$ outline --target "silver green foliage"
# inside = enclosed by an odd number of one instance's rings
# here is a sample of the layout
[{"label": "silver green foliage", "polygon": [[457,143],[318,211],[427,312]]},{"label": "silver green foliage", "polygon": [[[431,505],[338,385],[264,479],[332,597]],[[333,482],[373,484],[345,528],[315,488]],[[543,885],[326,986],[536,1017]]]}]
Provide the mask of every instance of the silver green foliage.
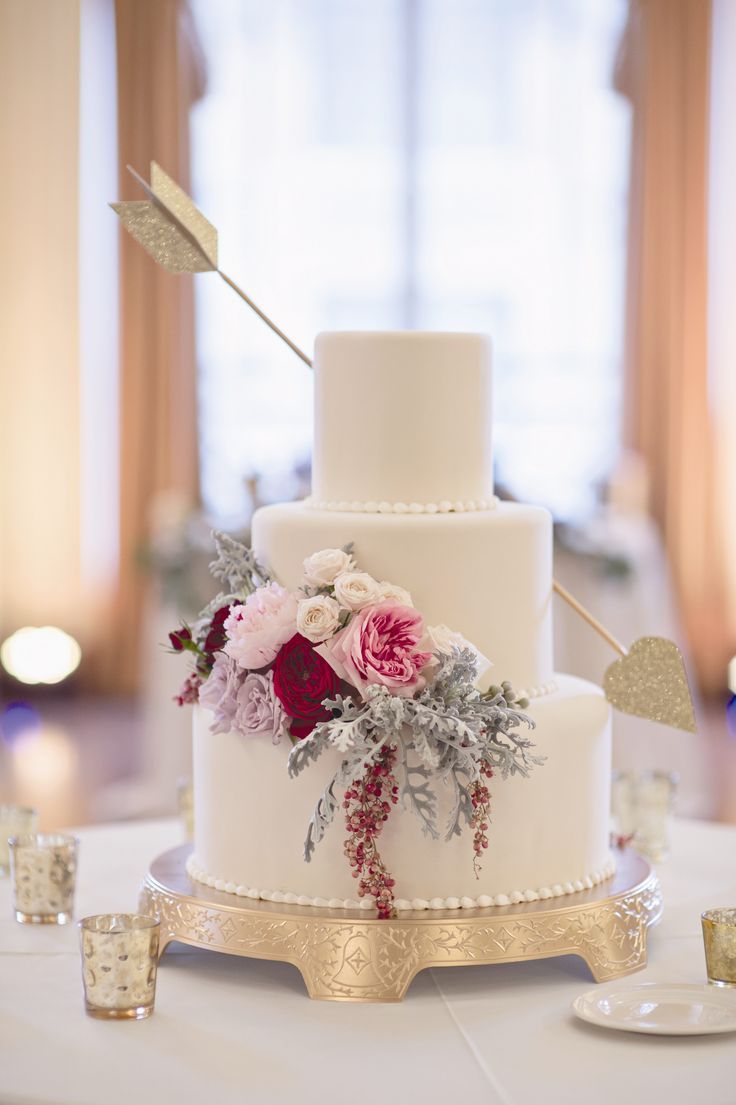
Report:
[{"label": "silver green foliage", "polygon": [[259,587],[272,581],[272,577],[256,558],[251,549],[236,539],[220,531],[213,531],[212,536],[215,544],[216,556],[209,566],[212,575],[226,585],[226,589],[221,591],[203,608],[191,629],[195,642],[200,643],[206,634],[215,613],[224,606],[242,602]]},{"label": "silver green foliage", "polygon": [[219,531],[212,531],[216,550],[216,558],[210,564],[210,571],[215,578],[225,583],[229,594],[245,599],[258,588],[270,582],[272,577],[259,562],[250,548],[229,535]]},{"label": "silver green foliage", "polygon": [[[436,654],[439,667],[432,683],[414,697],[396,696],[383,686],[371,687],[362,704],[341,696],[323,703],[334,715],[293,747],[289,759],[289,776],[297,776],[329,748],[337,748],[344,757],[316,806],[309,823],[304,849],[305,860],[309,861],[317,844],[322,840],[340,804],[345,789],[374,760],[386,742],[397,746],[396,772],[403,804],[421,820],[424,833],[435,839],[442,834],[446,840],[461,833],[463,825],[470,823],[473,811],[470,788],[479,779],[481,766],[488,765],[503,779],[515,775],[527,776],[534,765],[543,763],[526,731],[535,725],[528,716],[508,704],[509,692],[483,696],[474,686],[477,673],[476,659],[472,649],[454,649],[452,655]],[[452,810],[445,826],[438,825],[438,791],[443,785],[452,788]]]}]

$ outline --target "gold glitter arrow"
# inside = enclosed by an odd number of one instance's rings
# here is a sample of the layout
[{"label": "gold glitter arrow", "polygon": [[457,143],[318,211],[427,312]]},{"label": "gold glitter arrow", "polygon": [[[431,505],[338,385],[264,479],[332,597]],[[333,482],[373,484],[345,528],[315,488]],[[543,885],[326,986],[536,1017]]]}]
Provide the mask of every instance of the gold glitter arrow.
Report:
[{"label": "gold glitter arrow", "polygon": [[697,727],[682,654],[674,642],[658,637],[645,637],[634,642],[628,650],[568,591],[558,581],[553,581],[554,591],[576,611],[621,657],[606,669],[603,685],[607,700],[622,712],[695,733]]},{"label": "gold glitter arrow", "polygon": [[125,228],[162,267],[173,274],[208,272],[216,272],[302,361],[311,367],[311,360],[250,298],[232,279],[219,269],[217,257],[217,230],[199,210],[187,193],[152,160],[150,185],[130,166],[126,167],[142,187],[148,199],[143,201],[126,201],[109,204],[119,216]]},{"label": "gold glitter arrow", "polygon": [[[312,361],[250,298],[232,279],[219,269],[217,230],[199,210],[191,197],[152,160],[150,185],[130,166],[126,166],[147,195],[147,200],[111,203],[126,229],[161,266],[173,274],[216,272],[297,356],[311,369]],[[628,651],[578,600],[557,581],[553,581],[554,590],[622,657],[608,668],[604,677],[604,688],[608,701],[621,711],[690,731],[696,730],[693,707],[681,653],[674,643],[661,638],[644,638],[635,642]]]}]

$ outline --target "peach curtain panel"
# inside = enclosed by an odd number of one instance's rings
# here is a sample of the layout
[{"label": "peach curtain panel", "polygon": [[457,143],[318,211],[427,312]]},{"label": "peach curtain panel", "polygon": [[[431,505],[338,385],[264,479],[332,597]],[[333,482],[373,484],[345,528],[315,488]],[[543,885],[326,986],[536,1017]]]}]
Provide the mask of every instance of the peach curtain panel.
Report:
[{"label": "peach curtain panel", "polygon": [[628,444],[646,459],[650,485],[650,507],[661,528],[695,668],[704,693],[725,690],[727,661],[736,641],[736,627],[728,621],[729,587],[723,519],[727,506],[719,499],[715,421],[709,406],[707,319],[708,315],[708,143],[711,0],[633,0],[618,65],[617,85],[632,101],[633,119],[628,268],[625,435]]},{"label": "peach curtain panel", "polygon": [[[139,566],[139,554],[148,542],[151,510],[157,494],[173,491],[188,497],[194,506],[198,496],[198,469],[193,287],[190,276],[172,276],[160,268],[128,235],[121,231],[120,495],[120,576],[116,602],[114,655],[107,667],[107,687],[126,694],[136,691],[140,676],[140,638],[143,608],[149,582]],[[144,198],[124,167],[129,163],[147,178],[152,158],[188,191],[190,182],[189,110],[203,92],[204,71],[191,14],[182,0],[116,0],[118,91],[119,199]]]}]

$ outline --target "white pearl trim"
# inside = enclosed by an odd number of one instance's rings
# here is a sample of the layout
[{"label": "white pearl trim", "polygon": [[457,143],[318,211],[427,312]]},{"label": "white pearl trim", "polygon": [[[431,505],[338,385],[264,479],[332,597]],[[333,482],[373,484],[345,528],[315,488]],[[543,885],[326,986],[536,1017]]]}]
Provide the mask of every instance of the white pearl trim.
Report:
[{"label": "white pearl trim", "polygon": [[458,513],[494,510],[498,504],[498,498],[494,496],[489,499],[466,500],[453,502],[445,500],[434,503],[374,501],[321,501],[310,497],[305,500],[306,505],[311,509],[323,511],[335,511],[351,513],[387,514],[412,515],[417,514]]},{"label": "white pearl trim", "polygon": [[[419,910],[447,910],[498,907],[571,895],[596,886],[612,877],[615,872],[615,862],[612,856],[601,869],[580,879],[537,889],[515,890],[495,895],[480,895],[475,899],[468,896],[424,899],[396,899],[394,904],[397,911]],[[281,891],[261,890],[244,886],[207,874],[199,865],[193,854],[186,861],[186,871],[192,879],[217,890],[232,893],[237,896],[285,904],[326,908],[358,909],[369,910],[375,907],[374,898],[367,897],[360,900],[318,897],[313,897]]]},{"label": "white pearl trim", "polygon": [[559,688],[555,680],[551,680],[547,682],[534,687],[528,688],[515,692],[517,699],[525,698],[528,699],[533,699],[553,694],[557,692]]}]

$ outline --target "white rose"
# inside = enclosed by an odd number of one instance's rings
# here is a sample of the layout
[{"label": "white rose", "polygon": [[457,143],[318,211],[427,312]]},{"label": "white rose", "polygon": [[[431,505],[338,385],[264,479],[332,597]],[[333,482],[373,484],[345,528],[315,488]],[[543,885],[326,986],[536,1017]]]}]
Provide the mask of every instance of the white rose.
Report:
[{"label": "white rose", "polygon": [[322,642],[333,635],[339,627],[339,621],[341,610],[339,605],[333,598],[323,595],[317,595],[299,601],[297,609],[296,624],[298,632],[314,643]]},{"label": "white rose", "polygon": [[459,633],[442,624],[427,627],[425,637],[421,645],[426,649],[446,655],[451,655],[454,648],[469,649],[475,654],[479,678],[492,666],[492,662],[486,657],[469,641]]},{"label": "white rose", "polygon": [[331,585],[337,576],[344,572],[352,571],[355,567],[355,563],[351,555],[347,553],[341,548],[325,549],[315,553],[304,560],[303,565],[305,583],[311,587],[323,587]]},{"label": "white rose", "polygon": [[335,596],[342,607],[354,612],[358,611],[369,605],[381,600],[380,586],[375,579],[366,573],[360,572],[343,572],[334,580]]},{"label": "white rose", "polygon": [[386,581],[379,582],[380,601],[391,601],[406,606],[413,607],[413,603],[411,595],[407,590],[399,586]]}]

